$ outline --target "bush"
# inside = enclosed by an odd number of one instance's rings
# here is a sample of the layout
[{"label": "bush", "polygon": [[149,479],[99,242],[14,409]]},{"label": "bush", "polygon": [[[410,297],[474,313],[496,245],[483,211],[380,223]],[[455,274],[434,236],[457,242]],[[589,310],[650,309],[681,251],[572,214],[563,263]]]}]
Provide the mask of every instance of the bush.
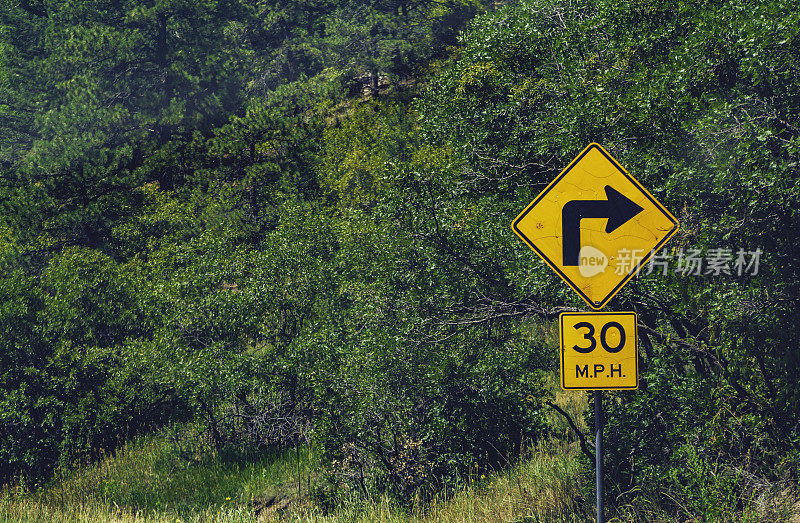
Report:
[{"label": "bush", "polygon": [[122,267],[103,255],[87,249],[70,249],[54,259],[44,270],[40,278],[25,277],[19,269],[3,278],[0,311],[4,328],[1,338],[4,371],[0,379],[0,417],[0,477],[4,480],[17,475],[34,478],[46,475],[56,464],[95,459],[104,451],[112,451],[131,436],[179,417],[183,407],[173,389],[158,379],[161,361],[158,350],[149,340],[153,324],[147,308],[146,287]]},{"label": "bush", "polygon": [[[733,0],[710,4],[655,2],[521,2],[476,20],[463,38],[463,49],[418,102],[424,139],[451,147],[464,167],[449,178],[408,176],[429,194],[441,232],[429,237],[451,239],[464,234],[448,220],[456,206],[480,216],[505,216],[509,222],[588,142],[600,142],[638,179],[680,217],[681,229],[665,253],[675,259],[693,249],[701,254],[762,250],[758,275],[675,273],[638,278],[609,305],[612,310],[636,310],[640,319],[642,386],[636,393],[611,394],[607,429],[611,487],[622,504],[644,490],[655,498],[668,491],[692,516],[721,517],[711,507],[727,503],[734,486],[797,479],[800,452],[797,374],[800,364],[796,349],[798,245],[795,189],[800,138],[797,122],[797,54],[800,37],[792,2]],[[505,251],[510,234],[489,244],[481,238],[453,249],[450,259],[462,267],[486,258],[503,269],[486,271],[513,282],[516,309],[547,317],[565,305],[581,306],[573,296],[561,295],[550,273],[519,244]],[[512,300],[497,291],[486,295],[495,306],[485,314],[501,314]],[[718,471],[713,483],[704,479],[710,471]],[[418,208],[427,204],[420,190]]]}]

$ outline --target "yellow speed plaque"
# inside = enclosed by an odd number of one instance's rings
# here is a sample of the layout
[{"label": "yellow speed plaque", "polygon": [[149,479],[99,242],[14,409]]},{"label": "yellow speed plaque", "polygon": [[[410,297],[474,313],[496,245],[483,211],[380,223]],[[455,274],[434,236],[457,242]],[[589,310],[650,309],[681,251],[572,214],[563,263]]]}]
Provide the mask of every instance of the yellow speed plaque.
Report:
[{"label": "yellow speed plaque", "polygon": [[575,313],[569,312],[560,314],[561,376],[562,389],[604,390],[638,389],[638,361],[637,316],[634,312],[599,313],[579,312]]}]

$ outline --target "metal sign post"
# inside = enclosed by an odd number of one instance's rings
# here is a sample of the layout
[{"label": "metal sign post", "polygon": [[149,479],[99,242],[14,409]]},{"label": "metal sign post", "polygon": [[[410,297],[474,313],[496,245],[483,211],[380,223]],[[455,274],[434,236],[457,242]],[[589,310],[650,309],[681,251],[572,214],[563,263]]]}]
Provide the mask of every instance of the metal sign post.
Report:
[{"label": "metal sign post", "polygon": [[585,389],[594,390],[596,491],[597,523],[603,523],[603,448],[602,433],[604,425],[603,404],[603,390],[629,390],[638,388],[638,349],[637,316],[634,312],[599,313],[595,312],[569,312],[560,314],[561,384],[564,390]]},{"label": "metal sign post", "polygon": [[637,314],[633,312],[567,312],[559,314],[559,322],[561,357],[561,387],[565,390],[629,390],[638,388],[638,357]]},{"label": "metal sign post", "polygon": [[603,523],[603,457],[602,434],[602,429],[604,422],[603,418],[602,399],[602,391],[596,390],[594,394],[595,422],[595,442],[596,450],[595,454],[596,474],[596,489],[597,523]]}]

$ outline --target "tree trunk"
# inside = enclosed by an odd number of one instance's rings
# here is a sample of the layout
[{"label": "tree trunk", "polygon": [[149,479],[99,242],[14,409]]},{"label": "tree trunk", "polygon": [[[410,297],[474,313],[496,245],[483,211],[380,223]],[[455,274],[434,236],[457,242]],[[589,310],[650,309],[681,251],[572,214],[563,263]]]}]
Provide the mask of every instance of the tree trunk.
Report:
[{"label": "tree trunk", "polygon": [[[160,13],[157,18],[156,53],[155,60],[158,68],[161,102],[163,108],[167,108],[170,104],[173,93],[172,85],[168,70],[169,63],[167,35],[167,26],[168,18],[166,13]],[[173,173],[167,169],[162,169],[158,174],[158,179],[160,187],[165,190],[170,190],[174,188],[174,180]],[[159,122],[158,127],[158,140],[160,146],[170,141],[172,131],[171,126]]]},{"label": "tree trunk", "polygon": [[370,83],[371,93],[373,98],[378,98],[378,84],[379,74],[377,70],[373,70],[370,74]]}]

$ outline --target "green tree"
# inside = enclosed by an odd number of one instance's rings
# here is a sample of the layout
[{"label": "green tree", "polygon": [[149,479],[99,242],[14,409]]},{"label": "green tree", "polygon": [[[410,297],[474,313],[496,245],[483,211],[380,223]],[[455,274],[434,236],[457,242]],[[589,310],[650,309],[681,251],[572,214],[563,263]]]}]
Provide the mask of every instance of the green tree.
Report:
[{"label": "green tree", "polygon": [[449,259],[462,267],[499,265],[489,273],[512,283],[512,289],[489,288],[487,316],[501,317],[510,311],[550,318],[565,306],[582,306],[531,253],[510,234],[507,223],[590,141],[600,142],[681,219],[682,227],[667,253],[763,250],[760,273],[751,277],[671,274],[634,280],[611,304],[612,309],[638,311],[643,344],[642,387],[636,394],[619,393],[611,402],[608,428],[612,485],[629,496],[632,488],[654,498],[667,491],[695,517],[715,518],[731,490],[750,488],[741,470],[770,482],[783,474],[796,478],[798,467],[798,419],[796,410],[798,357],[790,340],[796,338],[797,257],[796,221],[797,107],[797,15],[789,2],[731,0],[709,4],[654,2],[614,3],[519,3],[477,20],[464,38],[464,50],[435,80],[419,104],[425,140],[450,145],[465,167],[433,184],[429,207],[437,206],[440,235],[457,238],[453,208],[475,208],[478,216],[496,216],[494,227],[508,232],[504,237],[485,231],[491,241],[460,242],[450,249]]},{"label": "green tree", "polygon": [[[170,188],[188,172],[190,161],[185,152],[195,130],[207,129],[226,118],[238,105],[244,65],[250,54],[244,26],[248,11],[234,2],[157,1],[148,3],[60,2],[37,5],[12,1],[2,13],[6,82],[19,78],[2,107],[15,127],[3,132],[3,170],[11,188],[5,192],[14,212],[7,215],[21,236],[35,238],[45,248],[71,243],[98,247],[114,221],[131,213],[137,203],[130,198],[131,189],[148,180],[157,180],[165,188]],[[20,105],[10,104],[16,100],[25,101]]]}]

